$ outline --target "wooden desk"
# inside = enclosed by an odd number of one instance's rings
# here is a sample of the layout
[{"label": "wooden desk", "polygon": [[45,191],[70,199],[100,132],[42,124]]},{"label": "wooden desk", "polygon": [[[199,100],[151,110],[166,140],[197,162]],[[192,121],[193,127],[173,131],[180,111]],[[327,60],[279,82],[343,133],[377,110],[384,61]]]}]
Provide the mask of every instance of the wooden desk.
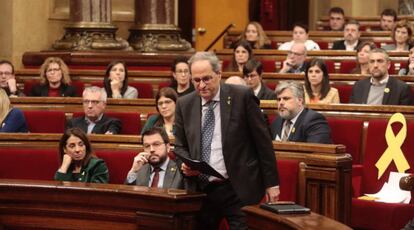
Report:
[{"label": "wooden desk", "polygon": [[309,214],[297,215],[281,215],[270,212],[262,209],[257,205],[253,206],[247,206],[243,208],[247,216],[247,222],[249,229],[260,230],[274,229],[281,230],[299,229],[300,230],[329,230],[333,229],[338,230],[350,230],[351,228],[341,223],[313,212]]},{"label": "wooden desk", "polygon": [[0,229],[31,229],[35,228],[50,229],[157,229],[194,229],[195,220],[194,216],[200,208],[204,194],[187,192],[183,190],[177,190],[157,189],[145,187],[122,185],[51,181],[17,180],[0,179]]}]

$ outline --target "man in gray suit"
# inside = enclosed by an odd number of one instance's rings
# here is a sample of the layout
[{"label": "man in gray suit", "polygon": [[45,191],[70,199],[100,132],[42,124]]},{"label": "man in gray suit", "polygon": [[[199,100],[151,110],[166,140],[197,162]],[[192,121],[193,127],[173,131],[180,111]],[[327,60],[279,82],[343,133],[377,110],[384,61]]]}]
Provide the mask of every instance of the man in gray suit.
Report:
[{"label": "man in gray suit", "polygon": [[168,154],[170,150],[169,138],[164,129],[160,127],[154,127],[144,132],[142,135],[143,144],[144,148],[144,152],[140,152],[134,159],[133,164],[127,176],[126,183],[127,184],[163,188],[175,188],[179,189],[183,188],[183,183],[182,176],[177,167],[175,161],[169,159]]}]

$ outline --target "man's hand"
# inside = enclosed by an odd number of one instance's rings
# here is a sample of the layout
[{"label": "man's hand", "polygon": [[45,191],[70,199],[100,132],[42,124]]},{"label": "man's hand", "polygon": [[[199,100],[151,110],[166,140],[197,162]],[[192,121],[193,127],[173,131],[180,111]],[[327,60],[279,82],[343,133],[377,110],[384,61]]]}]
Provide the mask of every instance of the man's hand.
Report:
[{"label": "man's hand", "polygon": [[15,78],[10,78],[7,80],[8,86],[8,87],[11,93],[14,94],[17,92],[17,86]]},{"label": "man's hand", "polygon": [[273,203],[279,200],[280,191],[279,186],[274,186],[276,187],[270,187],[266,189],[266,202],[269,203]]},{"label": "man's hand", "polygon": [[283,62],[282,69],[281,68],[280,73],[285,73],[289,71],[293,66],[292,61],[290,58],[288,58]]},{"label": "man's hand", "polygon": [[197,170],[193,170],[184,163],[182,163],[181,168],[182,171],[184,175],[191,177],[192,176],[199,176],[197,175],[202,174]]},{"label": "man's hand", "polygon": [[136,156],[134,158],[132,167],[130,171],[135,172],[139,171],[140,168],[144,165],[148,163],[148,160],[150,156],[150,153],[145,152],[141,152]]}]

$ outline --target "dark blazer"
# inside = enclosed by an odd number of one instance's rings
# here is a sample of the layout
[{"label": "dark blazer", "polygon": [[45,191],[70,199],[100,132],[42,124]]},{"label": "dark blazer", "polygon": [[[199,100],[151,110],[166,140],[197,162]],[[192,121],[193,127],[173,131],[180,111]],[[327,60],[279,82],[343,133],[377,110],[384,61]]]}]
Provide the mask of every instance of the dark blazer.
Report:
[{"label": "dark blazer", "polygon": [[[324,116],[317,112],[307,108],[304,108],[296,121],[288,138],[288,141],[300,142],[317,143],[324,143],[328,144],[332,143],[331,137],[331,133],[330,128]],[[279,116],[271,125],[271,131],[273,139],[275,139],[277,134],[281,138],[281,134],[285,120]]]},{"label": "dark blazer", "polygon": [[[413,103],[412,94],[410,86],[404,82],[400,80],[390,76],[386,86],[389,90],[389,93],[384,92],[382,103],[384,105],[412,105]],[[366,78],[358,81],[355,83],[352,89],[352,94],[351,94],[349,103],[362,104],[367,104],[368,95],[370,90],[371,83],[370,82],[370,78]]]},{"label": "dark blazer", "polygon": [[[278,185],[279,183],[275,157],[268,128],[264,120],[259,107],[259,101],[250,88],[236,85],[221,84],[220,88],[220,108],[223,158],[231,184],[241,201],[245,204],[252,204],[257,203],[263,198],[266,188]],[[201,159],[201,121],[202,109],[200,96],[194,92],[178,99],[176,109],[176,117],[175,152],[193,159]],[[189,181],[194,184],[195,179]]]},{"label": "dark blazer", "polygon": [[[344,43],[345,40],[338,40],[340,41],[336,41],[333,43],[332,50],[346,50],[346,47]],[[354,49],[355,51],[356,49],[360,43],[362,41],[358,40],[358,42]]]},{"label": "dark blazer", "polygon": [[[31,90],[30,96],[38,97],[41,96],[47,97],[48,95],[49,86],[46,83],[45,85],[37,84]],[[59,89],[60,89],[60,95],[63,97],[75,97],[77,96],[75,87],[71,85],[68,85],[62,84]]]},{"label": "dark blazer", "polygon": [[[175,161],[170,159],[167,165],[162,188],[168,188],[183,189],[184,187],[182,175],[178,169]],[[147,186],[148,188],[151,172],[151,168],[149,164],[145,164],[137,173],[137,177],[135,181],[131,183],[127,183],[131,185]]]},{"label": "dark blazer", "polygon": [[[121,130],[122,125],[120,120],[115,118],[109,117],[104,114],[101,120],[98,121],[92,131],[92,133],[97,134],[104,134],[108,131],[112,132],[114,134],[119,134]],[[67,125],[67,128],[77,127],[81,128],[86,134],[88,125],[85,119],[85,116],[80,116],[82,117],[77,117],[70,120]]]},{"label": "dark blazer", "polygon": [[276,99],[276,95],[274,91],[273,91],[264,84],[264,82],[261,82],[261,88],[257,96],[258,99],[261,100],[274,100]]}]

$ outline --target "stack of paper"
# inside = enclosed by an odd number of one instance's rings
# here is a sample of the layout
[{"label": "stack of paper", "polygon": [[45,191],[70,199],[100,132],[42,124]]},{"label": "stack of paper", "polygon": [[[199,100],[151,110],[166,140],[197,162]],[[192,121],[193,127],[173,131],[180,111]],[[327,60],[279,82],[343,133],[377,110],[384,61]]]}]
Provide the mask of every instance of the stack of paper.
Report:
[{"label": "stack of paper", "polygon": [[411,192],[409,191],[405,191],[401,190],[399,186],[399,182],[401,178],[410,174],[391,172],[389,178],[388,182],[385,182],[382,188],[378,193],[372,194],[365,194],[366,197],[361,199],[363,199],[374,200],[379,202],[392,203],[409,203],[411,199]]}]

